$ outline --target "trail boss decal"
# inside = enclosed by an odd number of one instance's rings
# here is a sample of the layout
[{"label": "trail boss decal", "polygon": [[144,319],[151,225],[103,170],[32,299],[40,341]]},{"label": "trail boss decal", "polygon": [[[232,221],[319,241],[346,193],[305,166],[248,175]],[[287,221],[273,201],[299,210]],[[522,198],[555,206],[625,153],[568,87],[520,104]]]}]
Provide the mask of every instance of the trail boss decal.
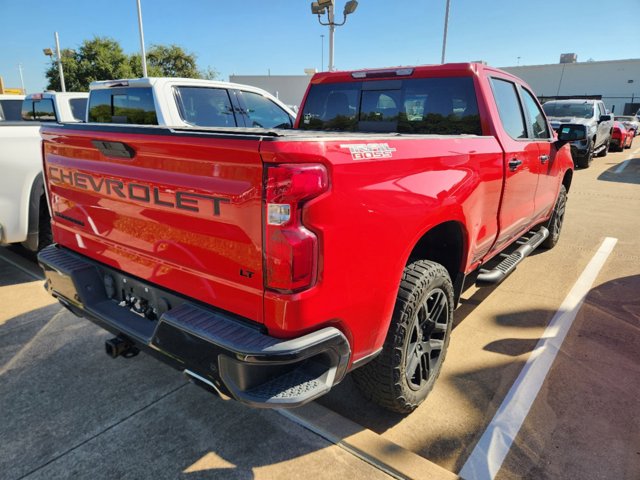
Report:
[{"label": "trail boss decal", "polygon": [[146,203],[168,208],[178,209],[195,212],[203,211],[216,216],[220,216],[220,204],[225,203],[230,203],[229,199],[217,197],[211,195],[201,194],[177,190],[173,191],[162,191],[157,187],[152,187],[139,183],[127,182],[106,178],[97,178],[91,175],[52,166],[48,166],[48,177],[51,182],[61,185],[69,185],[79,189],[88,190],[113,198],[128,199],[132,201]]},{"label": "trail boss decal", "polygon": [[340,148],[349,149],[351,155],[354,160],[360,160],[382,158],[392,158],[392,154],[397,150],[391,147],[386,143],[368,143],[366,144],[344,144],[340,145]]}]

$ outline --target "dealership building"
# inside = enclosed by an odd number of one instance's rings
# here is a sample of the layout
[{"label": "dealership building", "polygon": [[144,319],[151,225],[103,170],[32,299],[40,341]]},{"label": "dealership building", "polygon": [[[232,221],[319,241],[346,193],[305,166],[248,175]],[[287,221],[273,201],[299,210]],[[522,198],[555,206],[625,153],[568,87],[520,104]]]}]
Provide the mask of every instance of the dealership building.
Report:
[{"label": "dealership building", "polygon": [[[635,113],[640,107],[640,59],[577,62],[576,54],[562,54],[558,64],[505,67],[500,67],[521,78],[529,84],[542,101],[557,98],[589,98],[602,99],[609,110],[618,115]],[[268,91],[288,105],[300,105],[311,75],[270,75],[266,76],[230,75],[231,82],[253,85]]]}]

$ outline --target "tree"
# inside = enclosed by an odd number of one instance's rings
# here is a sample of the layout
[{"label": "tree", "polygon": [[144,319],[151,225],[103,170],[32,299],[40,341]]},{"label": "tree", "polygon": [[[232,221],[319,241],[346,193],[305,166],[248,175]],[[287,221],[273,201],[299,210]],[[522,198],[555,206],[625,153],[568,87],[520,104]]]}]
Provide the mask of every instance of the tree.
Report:
[{"label": "tree", "polygon": [[[127,56],[123,51],[118,42],[110,38],[102,37],[95,37],[91,40],[85,40],[77,51],[69,50],[63,50],[62,61],[65,77],[65,84],[68,91],[87,91],[91,82],[98,80],[105,80],[123,78],[131,78],[133,74]],[[48,81],[47,89],[60,90],[60,84],[56,62],[52,62],[51,66],[46,73]]]},{"label": "tree", "polygon": [[[142,67],[139,54],[128,55],[124,53],[118,42],[110,38],[102,37],[95,37],[91,40],[85,40],[77,51],[66,49],[62,51],[62,62],[64,70],[66,88],[70,91],[86,91],[92,81],[125,78],[134,78],[142,76]],[[218,76],[218,72],[209,67],[201,71],[198,68],[195,54],[187,52],[177,45],[152,45],[147,54],[148,76],[180,77],[213,79]],[[60,85],[57,64],[53,60],[51,65],[46,72],[48,82],[47,89],[60,90]]]}]

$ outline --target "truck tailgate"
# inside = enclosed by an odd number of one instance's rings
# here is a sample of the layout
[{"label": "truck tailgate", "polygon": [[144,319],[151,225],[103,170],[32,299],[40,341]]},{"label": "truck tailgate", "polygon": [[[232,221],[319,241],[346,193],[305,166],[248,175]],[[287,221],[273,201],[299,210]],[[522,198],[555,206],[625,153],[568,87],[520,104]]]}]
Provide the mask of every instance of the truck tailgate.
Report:
[{"label": "truck tailgate", "polygon": [[262,164],[259,152],[260,137],[251,135],[200,134],[163,128],[67,125],[42,128],[45,171],[52,211],[52,225],[55,241],[63,246],[132,275],[258,322],[262,322],[263,273],[262,266]]}]

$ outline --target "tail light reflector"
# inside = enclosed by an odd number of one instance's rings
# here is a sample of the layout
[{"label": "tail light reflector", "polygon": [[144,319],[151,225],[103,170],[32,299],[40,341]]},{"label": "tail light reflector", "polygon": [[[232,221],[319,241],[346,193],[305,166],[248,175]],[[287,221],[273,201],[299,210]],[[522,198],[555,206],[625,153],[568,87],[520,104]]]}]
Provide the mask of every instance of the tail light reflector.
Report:
[{"label": "tail light reflector", "polygon": [[267,288],[283,292],[299,291],[311,287],[316,281],[318,262],[318,240],[316,235],[303,224],[302,215],[305,203],[327,191],[329,185],[327,169],[321,164],[282,164],[268,167],[266,173],[267,178],[265,196],[266,205],[265,220],[265,249],[266,283]]}]

